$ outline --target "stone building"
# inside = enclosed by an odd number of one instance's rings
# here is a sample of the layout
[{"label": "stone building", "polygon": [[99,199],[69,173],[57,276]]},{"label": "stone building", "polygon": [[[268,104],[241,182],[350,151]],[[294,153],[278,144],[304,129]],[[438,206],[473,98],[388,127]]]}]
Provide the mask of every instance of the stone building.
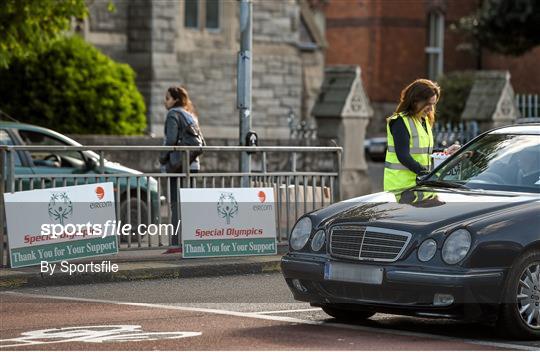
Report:
[{"label": "stone building", "polygon": [[[186,86],[196,107],[206,138],[239,139],[239,119],[236,107],[236,66],[239,47],[239,2],[234,0],[93,0],[89,4],[90,17],[85,20],[82,31],[85,39],[116,60],[130,64],[137,73],[137,83],[146,101],[148,121],[148,132],[156,136],[162,135],[165,111],[162,101],[168,86],[180,84]],[[283,139],[289,136],[288,116],[291,112],[298,117],[307,119],[323,79],[325,38],[321,18],[322,14],[306,0],[283,0],[277,1],[253,0],[253,85],[252,126],[262,139]],[[109,9],[112,2],[114,10]]]}]

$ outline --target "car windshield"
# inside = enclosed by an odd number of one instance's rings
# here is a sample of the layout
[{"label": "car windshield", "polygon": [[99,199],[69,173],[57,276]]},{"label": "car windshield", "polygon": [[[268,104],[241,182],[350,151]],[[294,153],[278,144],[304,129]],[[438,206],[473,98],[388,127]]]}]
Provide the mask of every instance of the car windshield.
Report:
[{"label": "car windshield", "polygon": [[441,166],[427,181],[440,181],[463,185],[473,189],[483,189],[507,191],[540,193],[540,136],[534,135],[489,134],[460,150],[446,163]]}]

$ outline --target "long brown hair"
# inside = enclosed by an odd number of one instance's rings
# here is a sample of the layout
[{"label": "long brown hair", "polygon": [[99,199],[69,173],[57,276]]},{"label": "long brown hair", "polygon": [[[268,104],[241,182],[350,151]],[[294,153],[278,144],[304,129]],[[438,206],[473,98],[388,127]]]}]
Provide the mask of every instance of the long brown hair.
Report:
[{"label": "long brown hair", "polygon": [[[416,104],[428,100],[435,95],[438,102],[440,95],[440,88],[438,84],[430,80],[424,79],[417,79],[402,90],[400,96],[400,101],[395,111],[395,114],[403,112],[413,117],[416,112],[415,109]],[[433,125],[435,118],[435,109],[428,114],[430,124]]]},{"label": "long brown hair", "polygon": [[175,107],[180,107],[184,109],[196,117],[197,115],[195,108],[190,98],[186,88],[179,86],[173,86],[168,88],[168,91],[171,97],[176,100]]}]

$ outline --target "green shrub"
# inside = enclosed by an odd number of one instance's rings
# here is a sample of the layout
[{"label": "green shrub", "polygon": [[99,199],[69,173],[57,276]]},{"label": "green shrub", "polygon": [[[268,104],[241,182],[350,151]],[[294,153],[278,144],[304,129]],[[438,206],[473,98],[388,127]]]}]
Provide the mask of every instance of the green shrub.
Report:
[{"label": "green shrub", "polygon": [[20,121],[48,127],[63,133],[132,135],[143,133],[146,127],[145,107],[143,99],[135,84],[135,72],[126,64],[117,63],[77,36],[59,40],[44,51],[33,57],[13,61],[7,69],[0,70],[0,108]]},{"label": "green shrub", "polygon": [[460,121],[461,114],[463,111],[474,81],[474,73],[467,71],[456,71],[448,74],[439,79],[438,82],[441,88],[441,97],[437,107],[436,120],[443,122],[456,122]]}]

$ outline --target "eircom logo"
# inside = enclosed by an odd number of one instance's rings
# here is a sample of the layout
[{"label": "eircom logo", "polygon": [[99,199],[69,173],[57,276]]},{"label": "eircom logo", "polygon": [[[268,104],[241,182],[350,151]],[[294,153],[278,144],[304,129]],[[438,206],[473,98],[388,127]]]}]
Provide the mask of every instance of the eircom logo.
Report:
[{"label": "eircom logo", "polygon": [[252,206],[253,211],[269,211],[273,210],[273,205],[271,204],[264,204],[266,200],[266,196],[265,192],[261,190],[261,191],[258,192],[258,197],[261,204],[256,204]]},{"label": "eircom logo", "polygon": [[105,190],[101,186],[97,186],[99,187],[96,187],[95,192],[98,199],[101,200],[104,198],[105,194]]},{"label": "eircom logo", "polygon": [[266,199],[266,195],[264,191],[259,191],[258,193],[258,197],[261,203],[264,203]]},{"label": "eircom logo", "polygon": [[[112,205],[114,204],[110,201],[105,201],[101,202],[97,201],[99,202],[91,202],[89,205],[90,209],[102,208],[106,208],[114,206]],[[99,186],[98,185],[95,189],[95,193],[98,200],[102,200],[105,196],[105,191],[103,187]]]}]

